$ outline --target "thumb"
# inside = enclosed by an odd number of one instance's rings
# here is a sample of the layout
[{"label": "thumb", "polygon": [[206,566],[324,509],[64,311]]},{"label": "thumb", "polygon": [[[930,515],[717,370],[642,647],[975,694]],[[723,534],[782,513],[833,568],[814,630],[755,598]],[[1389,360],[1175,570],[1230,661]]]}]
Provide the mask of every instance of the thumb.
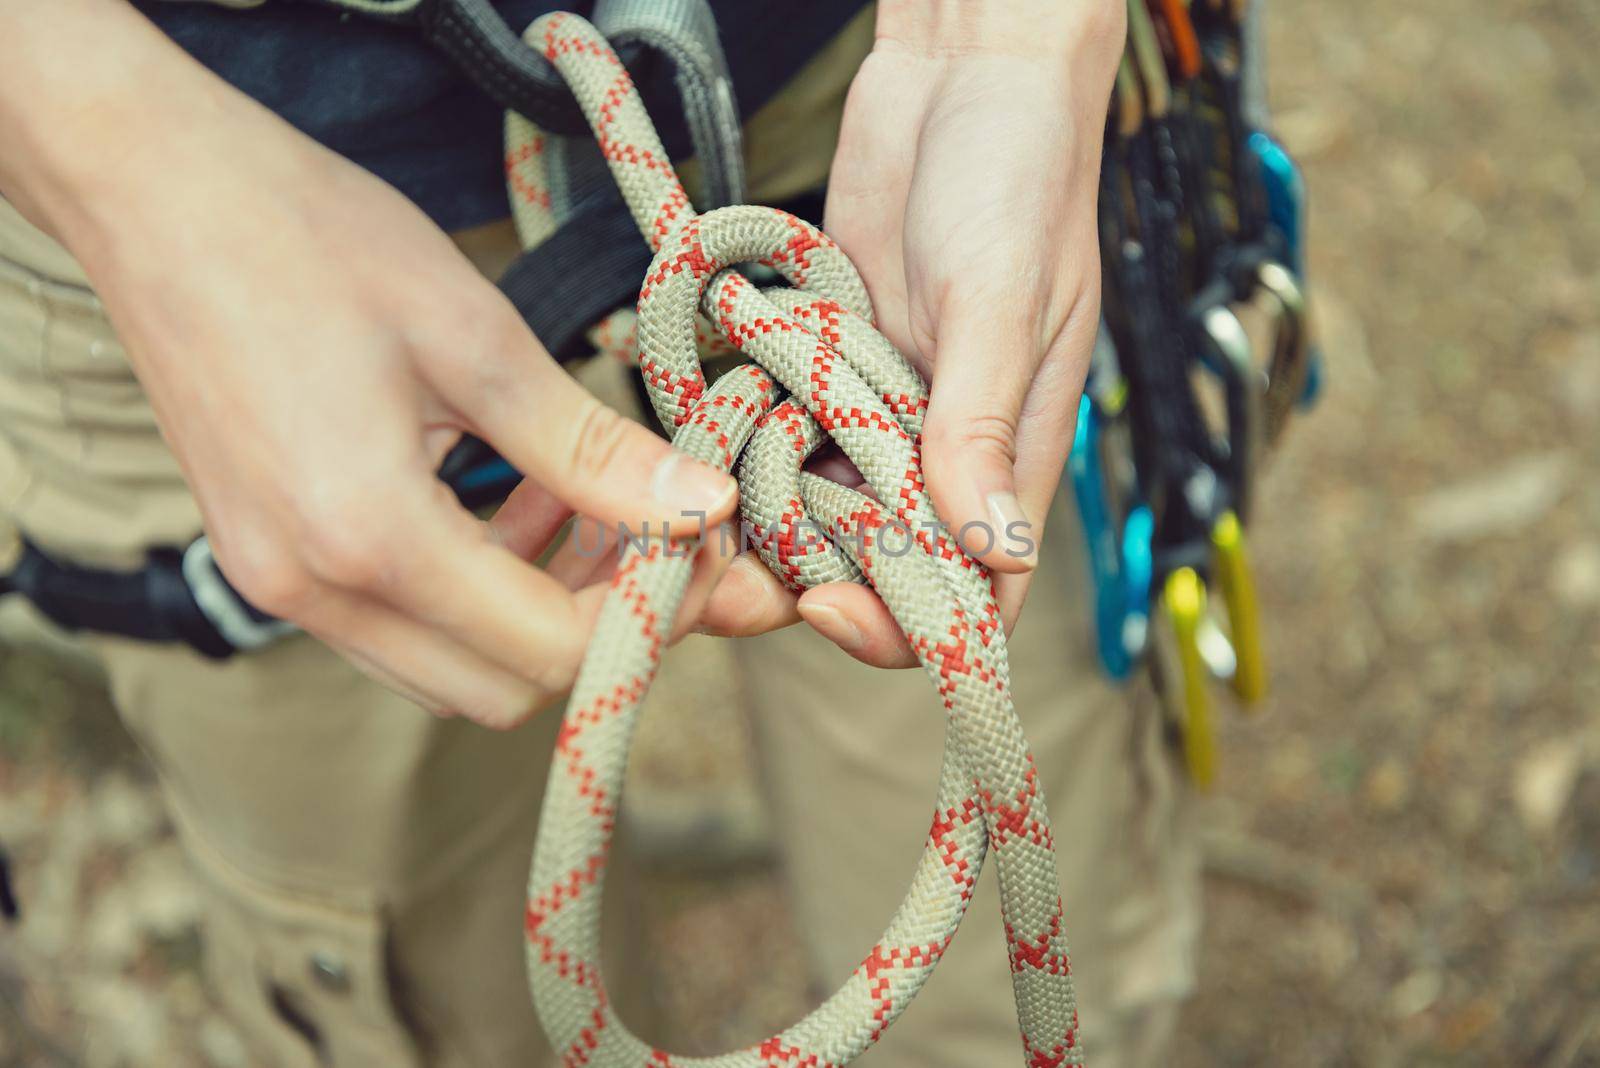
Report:
[{"label": "thumb", "polygon": [[1030,572],[1038,563],[1036,522],[1044,517],[1028,516],[1018,498],[1016,478],[1017,438],[1023,403],[1039,360],[1038,345],[1021,325],[1032,317],[951,314],[940,324],[929,405],[923,429],[923,461],[928,488],[940,517],[967,552],[998,572]]},{"label": "thumb", "polygon": [[737,484],[729,474],[690,458],[645,427],[606,406],[562,369],[518,320],[512,344],[479,357],[485,365],[481,372],[438,384],[473,429],[519,469],[575,511],[611,523],[626,523],[634,533],[670,521],[674,532],[695,533],[699,526],[720,523],[731,515],[737,498]]}]

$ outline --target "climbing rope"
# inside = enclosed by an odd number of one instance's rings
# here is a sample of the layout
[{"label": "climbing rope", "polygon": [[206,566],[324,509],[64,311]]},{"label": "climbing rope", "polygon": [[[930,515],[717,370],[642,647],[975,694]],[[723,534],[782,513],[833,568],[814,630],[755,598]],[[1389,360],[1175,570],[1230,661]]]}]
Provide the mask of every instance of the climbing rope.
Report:
[{"label": "climbing rope", "polygon": [[[678,450],[727,471],[737,466],[743,515],[769,568],[794,589],[839,580],[869,581],[905,631],[947,711],[946,745],[931,828],[907,894],[883,933],[842,987],[799,1023],[755,1046],[713,1058],[684,1058],[654,1049],[630,1033],[611,1006],[599,965],[602,886],[634,724],[690,577],[694,539],[657,540],[623,553],[559,732],[530,878],[525,925],[531,991],[548,1037],[569,1068],[759,1068],[844,1065],[878,1039],[919,990],[955,934],[988,851],[994,854],[1024,1054],[1028,1068],[1082,1064],[1050,826],[1038,774],[1011,701],[1004,634],[987,569],[966,555],[938,520],[924,487],[918,443],[927,394],[919,378],[874,327],[866,288],[845,255],[815,226],[773,209],[741,205],[695,214],[624,67],[599,33],[579,16],[556,13],[533,22],[523,40],[557,67],[578,100],[637,225],[656,253],[640,293],[637,310],[638,364],[657,414]],[[525,242],[546,231],[550,206],[541,131],[513,112],[507,118],[507,170],[514,207]],[[805,457],[831,437],[867,478],[877,500],[801,470]],[[697,309],[724,339],[754,360],[707,384],[696,348]],[[758,288],[730,265],[749,262],[769,265],[793,287]]]}]

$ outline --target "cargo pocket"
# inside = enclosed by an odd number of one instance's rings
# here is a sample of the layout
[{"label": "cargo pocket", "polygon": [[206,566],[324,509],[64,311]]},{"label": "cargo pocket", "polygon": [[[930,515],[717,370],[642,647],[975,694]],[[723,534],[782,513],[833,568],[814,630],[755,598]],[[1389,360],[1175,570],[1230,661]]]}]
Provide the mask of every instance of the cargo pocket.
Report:
[{"label": "cargo pocket", "polygon": [[97,297],[73,273],[62,249],[46,247],[47,239],[0,209],[0,508],[42,548],[82,563],[114,567],[137,566],[150,544],[186,544],[200,528],[199,516],[176,461],[161,436],[151,408]]},{"label": "cargo pocket", "polygon": [[388,960],[389,928],[380,905],[328,900],[270,886],[244,875],[186,833],[189,855],[199,877],[204,911],[205,965],[212,994],[265,1063],[282,1068],[419,1068],[424,1062],[416,1035],[397,1011]]},{"label": "cargo pocket", "polygon": [[1180,1003],[1192,993],[1196,980],[1202,913],[1200,857],[1193,802],[1181,759],[1167,735],[1157,697],[1142,681],[1128,690],[1126,707],[1117,711],[1132,720],[1130,759],[1134,770],[1134,788],[1120,822],[1125,829],[1125,848],[1119,852],[1116,871],[1123,884],[1107,917],[1107,933],[1117,965],[1110,991],[1111,1009],[1132,1024],[1131,1032],[1141,1032],[1146,1015]]}]

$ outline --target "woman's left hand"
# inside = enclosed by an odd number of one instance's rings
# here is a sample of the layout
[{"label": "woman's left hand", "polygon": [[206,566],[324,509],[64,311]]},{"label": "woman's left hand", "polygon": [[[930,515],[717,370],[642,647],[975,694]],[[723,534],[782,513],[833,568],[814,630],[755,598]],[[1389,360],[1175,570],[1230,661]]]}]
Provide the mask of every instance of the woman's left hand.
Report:
[{"label": "woman's left hand", "polygon": [[[869,287],[880,328],[932,384],[923,438],[925,476],[939,514],[973,554],[994,569],[1007,628],[1015,622],[1037,560],[1037,546],[1070,446],[1077,407],[1099,319],[1100,272],[1096,211],[1099,164],[1108,97],[1123,38],[1123,5],[1115,0],[1017,0],[989,5],[1006,11],[978,17],[979,4],[885,0],[879,15],[877,44],[852,85],[830,184],[825,228],[851,256]],[[887,667],[915,663],[899,629],[870,590],[837,584],[806,592],[799,611],[812,625],[858,658]]]},{"label": "woman's left hand", "polygon": [[[1096,208],[1101,147],[1110,89],[1126,32],[1123,0],[879,0],[876,45],[852,83],[830,181],[825,228],[855,262],[870,291],[879,328],[932,384],[922,441],[925,477],[938,513],[967,549],[996,572],[1001,612],[1008,630],[1018,617],[1037,559],[1044,524],[1069,451],[1080,395],[1099,320],[1100,272]],[[724,634],[757,634],[791,622],[795,612],[857,659],[886,668],[917,663],[898,625],[869,587],[838,583],[807,590],[797,601],[754,559],[739,559],[712,597],[706,628]]]}]

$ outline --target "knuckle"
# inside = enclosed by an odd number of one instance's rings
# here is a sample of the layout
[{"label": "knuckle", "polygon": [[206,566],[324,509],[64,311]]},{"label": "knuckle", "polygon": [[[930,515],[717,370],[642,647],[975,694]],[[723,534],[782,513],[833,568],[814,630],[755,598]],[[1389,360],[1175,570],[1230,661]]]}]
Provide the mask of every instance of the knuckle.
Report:
[{"label": "knuckle", "polygon": [[434,314],[423,349],[423,357],[434,373],[452,381],[471,381],[488,396],[501,396],[513,377],[525,371],[524,361],[507,359],[508,355],[525,349],[532,334],[514,311],[492,299],[474,298],[454,301]]},{"label": "knuckle", "polygon": [[559,692],[532,686],[520,690],[475,703],[470,711],[457,708],[452,711],[485,728],[498,731],[508,731],[518,727],[547,706]]},{"label": "knuckle", "polygon": [[1008,461],[1015,461],[1016,422],[1014,418],[992,413],[971,413],[957,421],[943,421],[925,428],[925,436],[931,451],[949,454],[977,451],[1003,455]]},{"label": "knuckle", "polygon": [[1051,431],[1062,429],[1076,419],[1078,402],[1082,389],[1082,379],[1075,375],[1061,374],[1041,378],[1030,392],[1024,406],[1024,417],[1031,422],[1037,420],[1045,422]]},{"label": "knuckle", "polygon": [[570,626],[562,627],[558,638],[554,636],[541,651],[541,655],[521,674],[531,689],[525,703],[531,708],[540,707],[567,693],[573,686],[587,647],[588,628],[573,617]]},{"label": "knuckle", "polygon": [[438,329],[448,340],[447,349],[472,357],[482,357],[503,348],[510,335],[506,320],[516,318],[508,314],[492,300],[472,296],[452,301],[438,312]]},{"label": "knuckle", "polygon": [[568,656],[548,659],[535,666],[529,675],[535,693],[530,699],[529,704],[542,703],[567,692],[574,684],[576,672],[576,659]]},{"label": "knuckle", "polygon": [[508,731],[520,726],[545,707],[549,700],[530,691],[522,700],[507,703],[487,726],[497,730]]},{"label": "knuckle", "polygon": [[313,576],[332,584],[347,588],[372,589],[391,579],[399,559],[395,536],[379,509],[363,501],[312,507],[301,517],[303,529],[302,550],[306,567]]},{"label": "knuckle", "polygon": [[990,413],[972,416],[965,420],[959,430],[960,443],[968,447],[988,450],[1005,454],[1008,459],[1015,460],[1016,420],[1010,417]]},{"label": "knuckle", "polygon": [[265,612],[280,618],[291,619],[297,618],[309,601],[316,584],[315,580],[293,555],[277,545],[263,541],[239,543],[231,539],[226,542],[213,542],[213,548],[218,566],[228,580],[248,602]]},{"label": "knuckle", "polygon": [[591,400],[586,410],[579,416],[575,425],[568,467],[571,472],[580,478],[599,479],[615,468],[627,452],[634,427],[611,409],[598,401]]}]

